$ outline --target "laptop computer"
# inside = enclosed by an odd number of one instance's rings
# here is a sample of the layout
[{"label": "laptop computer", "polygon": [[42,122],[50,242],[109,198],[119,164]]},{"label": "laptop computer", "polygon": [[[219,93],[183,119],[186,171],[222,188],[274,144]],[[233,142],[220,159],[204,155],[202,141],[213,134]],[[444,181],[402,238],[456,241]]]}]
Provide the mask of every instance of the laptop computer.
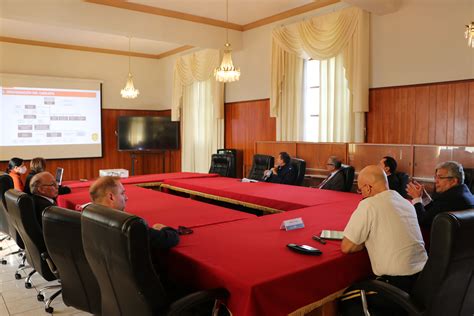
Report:
[{"label": "laptop computer", "polygon": [[62,181],[64,169],[59,167],[56,170],[55,178],[58,185],[59,187],[62,183]]}]

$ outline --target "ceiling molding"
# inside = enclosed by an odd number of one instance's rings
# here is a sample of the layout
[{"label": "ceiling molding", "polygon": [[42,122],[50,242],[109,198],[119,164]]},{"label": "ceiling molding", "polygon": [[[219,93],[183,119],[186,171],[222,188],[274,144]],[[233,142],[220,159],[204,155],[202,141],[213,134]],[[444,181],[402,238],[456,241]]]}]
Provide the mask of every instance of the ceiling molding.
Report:
[{"label": "ceiling molding", "polygon": [[158,59],[167,57],[172,55],[177,54],[190,49],[194,48],[194,46],[190,45],[185,45],[169,51],[156,55],[157,60]]},{"label": "ceiling molding", "polygon": [[226,22],[221,20],[213,19],[180,12],[156,7],[119,0],[82,0],[85,2],[108,6],[140,12],[189,21],[204,24],[240,31],[245,31],[282,20],[291,17],[314,10],[340,2],[340,0],[314,0],[314,2],[279,13],[244,25]]},{"label": "ceiling molding", "polygon": [[238,24],[226,22],[221,20],[213,19],[195,15],[180,12],[146,5],[118,0],[83,0],[84,2],[91,3],[108,6],[140,12],[150,14],[168,17],[193,22],[215,26],[239,31],[243,31],[243,26]]},{"label": "ceiling molding", "polygon": [[245,31],[285,19],[304,13],[321,8],[327,6],[340,2],[340,0],[319,0],[321,1],[316,1],[287,11],[276,14],[272,16],[261,19],[254,22],[249,23],[242,26],[244,32]]},{"label": "ceiling molding", "polygon": [[150,54],[117,50],[99,48],[93,47],[74,45],[65,44],[32,40],[17,38],[0,36],[0,42],[5,42],[17,44],[29,45],[56,48],[90,52],[110,54],[117,55],[138,57],[142,58],[157,59],[163,58],[192,48],[194,47],[189,45],[182,46],[172,50],[158,54]]}]

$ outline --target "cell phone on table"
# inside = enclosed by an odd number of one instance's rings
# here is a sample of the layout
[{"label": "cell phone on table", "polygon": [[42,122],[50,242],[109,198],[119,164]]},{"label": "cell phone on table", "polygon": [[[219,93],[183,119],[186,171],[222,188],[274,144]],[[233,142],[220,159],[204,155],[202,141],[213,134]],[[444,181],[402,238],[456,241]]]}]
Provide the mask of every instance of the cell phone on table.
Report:
[{"label": "cell phone on table", "polygon": [[323,253],[318,249],[308,245],[300,245],[292,243],[290,243],[286,246],[290,249],[296,252],[309,255],[320,255]]},{"label": "cell phone on table", "polygon": [[179,235],[185,235],[192,234],[193,232],[193,230],[187,227],[183,226],[178,226],[178,227],[177,231]]}]

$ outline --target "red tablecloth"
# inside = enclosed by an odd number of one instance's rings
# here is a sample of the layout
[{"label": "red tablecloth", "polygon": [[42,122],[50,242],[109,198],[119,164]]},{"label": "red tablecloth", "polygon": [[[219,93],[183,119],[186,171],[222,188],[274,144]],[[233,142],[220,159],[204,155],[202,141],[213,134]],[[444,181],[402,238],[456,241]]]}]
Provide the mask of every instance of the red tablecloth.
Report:
[{"label": "red tablecloth", "polygon": [[171,186],[235,200],[271,208],[284,211],[293,210],[311,206],[320,205],[337,202],[352,201],[361,201],[361,196],[357,194],[316,189],[305,187],[285,185],[261,182],[255,183],[244,183],[237,179],[221,177],[215,178],[187,179],[166,179],[164,183]]},{"label": "red tablecloth", "polygon": [[[219,175],[215,174],[196,173],[190,172],[177,172],[173,173],[149,174],[145,175],[131,176],[123,179],[120,181],[124,184],[150,183],[155,182],[162,182],[167,179],[178,179],[195,178],[212,177],[216,177]],[[88,181],[64,181],[63,185],[69,186],[71,188],[88,187],[96,180],[90,180]]]},{"label": "red tablecloth", "polygon": [[[226,287],[230,293],[228,306],[234,315],[285,315],[319,300],[348,286],[352,283],[370,275],[370,265],[366,251],[348,255],[344,255],[340,250],[340,241],[330,241],[323,245],[311,239],[312,234],[319,234],[322,229],[343,230],[357,204],[355,200],[318,206],[236,222],[227,223],[199,228],[169,253],[168,262],[172,274],[178,281],[197,288]],[[285,246],[289,243],[299,243],[313,246],[323,251],[322,256],[311,256],[294,253]],[[278,228],[283,220],[302,216],[305,228],[287,232]]]},{"label": "red tablecloth", "polygon": [[[256,216],[249,214],[220,207],[188,199],[130,185],[125,185],[126,193],[128,197],[126,211],[144,218],[150,226],[156,223],[164,224],[172,227],[176,227],[180,225],[192,228],[219,223],[235,221],[245,219],[255,218]],[[88,188],[75,188],[71,194],[58,196],[58,206],[65,207],[74,210],[77,205],[81,205],[90,201],[88,192]]]}]

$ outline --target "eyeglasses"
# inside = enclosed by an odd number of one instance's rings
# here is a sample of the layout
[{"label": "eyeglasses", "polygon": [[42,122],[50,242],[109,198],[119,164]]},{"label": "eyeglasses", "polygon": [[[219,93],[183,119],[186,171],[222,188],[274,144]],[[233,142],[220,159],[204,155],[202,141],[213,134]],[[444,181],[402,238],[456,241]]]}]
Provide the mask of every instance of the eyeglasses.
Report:
[{"label": "eyeglasses", "polygon": [[49,184],[43,184],[39,186],[57,187],[58,187],[58,186],[57,182],[53,182]]},{"label": "eyeglasses", "polygon": [[434,179],[437,180],[447,179],[451,179],[455,177],[451,176],[446,176],[434,175]]},{"label": "eyeglasses", "polygon": [[357,193],[360,194],[362,193],[362,189],[367,186],[369,187],[369,190],[371,190],[372,186],[368,184],[364,184],[362,187],[357,189]]}]

